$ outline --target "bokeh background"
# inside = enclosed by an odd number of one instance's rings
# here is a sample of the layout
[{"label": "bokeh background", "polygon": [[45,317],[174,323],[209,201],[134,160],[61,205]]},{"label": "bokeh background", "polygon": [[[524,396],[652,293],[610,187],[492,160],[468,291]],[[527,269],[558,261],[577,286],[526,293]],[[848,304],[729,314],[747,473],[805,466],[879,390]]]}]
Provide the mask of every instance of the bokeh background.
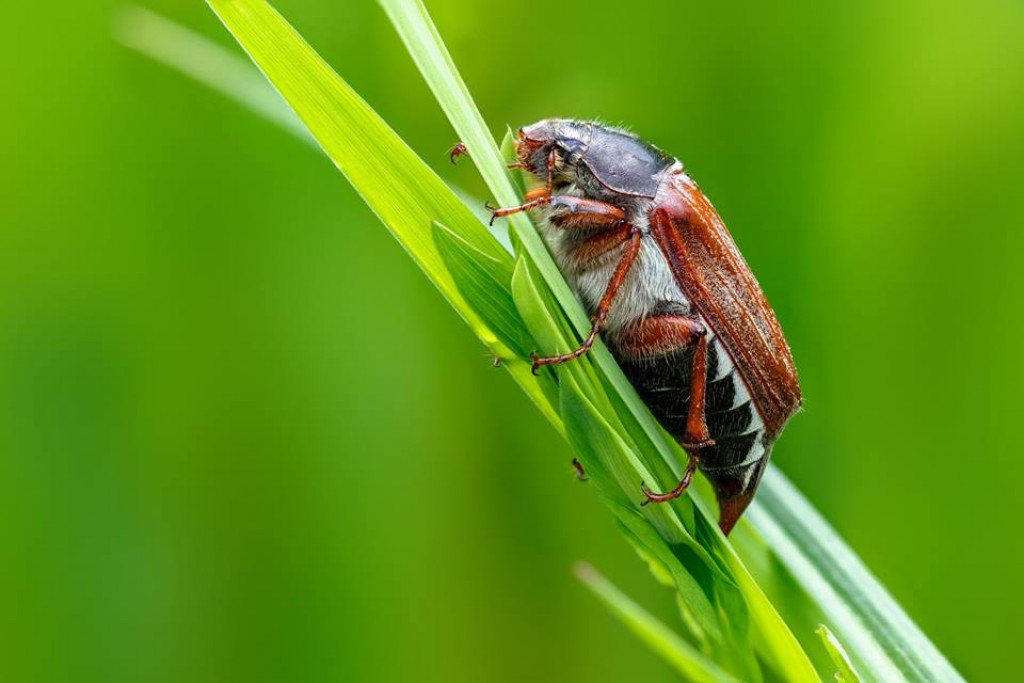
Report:
[{"label": "bokeh background", "polygon": [[[0,678],[11,681],[492,680],[670,680],[671,673],[571,578],[571,563],[585,557],[666,620],[675,618],[670,592],[655,585],[591,491],[573,479],[569,451],[473,338],[326,159],[251,112],[112,41],[113,1],[16,3],[5,10],[0,51],[3,74],[0,263]],[[1024,278],[1024,6],[1014,0],[737,3],[429,0],[428,6],[493,130],[557,114],[622,122],[683,159],[719,209],[772,300],[791,341],[808,401],[776,449],[775,460],[838,529],[956,666],[972,681],[1019,677],[1024,459],[1020,447]],[[283,14],[443,176],[486,199],[471,165],[448,166],[452,132],[382,14],[372,1],[277,0]],[[148,6],[226,45],[234,45],[202,2],[152,1]]]}]

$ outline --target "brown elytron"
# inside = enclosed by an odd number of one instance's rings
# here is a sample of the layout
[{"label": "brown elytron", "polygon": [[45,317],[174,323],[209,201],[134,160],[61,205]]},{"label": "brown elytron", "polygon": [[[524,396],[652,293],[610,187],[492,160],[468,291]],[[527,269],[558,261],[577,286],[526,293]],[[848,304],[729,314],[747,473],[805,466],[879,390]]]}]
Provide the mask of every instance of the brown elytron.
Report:
[{"label": "brown elytron", "polygon": [[777,438],[788,420],[800,407],[802,399],[795,366],[783,332],[763,292],[713,206],[692,180],[680,170],[667,178],[668,183],[651,213],[651,231],[681,287],[725,345],[737,363],[737,368],[752,390],[770,438]]},{"label": "brown elytron", "polygon": [[644,503],[669,501],[685,492],[698,466],[714,487],[720,505],[720,527],[728,534],[753,497],[775,441],[802,401],[791,353],[771,307],[713,206],[675,159],[627,132],[594,123],[552,119],[521,129],[517,136],[518,163],[512,165],[534,174],[544,184],[528,192],[524,205],[492,210],[495,217],[536,209],[541,229],[563,273],[592,315],[592,331],[576,350],[559,356],[534,359],[534,369],[573,360],[588,351],[599,333],[658,420],[687,450],[691,459],[677,488],[658,494],[643,487]]}]

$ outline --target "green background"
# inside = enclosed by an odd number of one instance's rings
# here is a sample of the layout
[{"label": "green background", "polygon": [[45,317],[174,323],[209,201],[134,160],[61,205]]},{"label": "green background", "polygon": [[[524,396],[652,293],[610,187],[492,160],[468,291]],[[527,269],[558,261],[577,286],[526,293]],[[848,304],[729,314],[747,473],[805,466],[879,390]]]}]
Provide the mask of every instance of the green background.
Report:
[{"label": "green background", "polygon": [[[3,77],[0,262],[0,679],[43,681],[406,680],[671,680],[673,675],[571,578],[571,563],[584,557],[665,619],[675,619],[670,592],[654,584],[592,492],[572,477],[571,453],[479,345],[327,160],[262,119],[178,74],[115,44],[110,35],[116,2],[19,3],[5,11],[0,48]],[[800,369],[807,404],[775,449],[775,460],[824,513],[956,666],[972,681],[1019,677],[1022,588],[1020,424],[1024,131],[1024,7],[1013,1],[813,3],[621,3],[602,0],[502,3],[433,0],[427,4],[493,131],[554,115],[622,122],[682,159],[715,203],[775,306]],[[486,199],[471,164],[447,165],[453,134],[381,12],[372,1],[279,0],[276,5],[340,73],[447,179]],[[204,4],[166,0],[149,6],[235,49]]]}]

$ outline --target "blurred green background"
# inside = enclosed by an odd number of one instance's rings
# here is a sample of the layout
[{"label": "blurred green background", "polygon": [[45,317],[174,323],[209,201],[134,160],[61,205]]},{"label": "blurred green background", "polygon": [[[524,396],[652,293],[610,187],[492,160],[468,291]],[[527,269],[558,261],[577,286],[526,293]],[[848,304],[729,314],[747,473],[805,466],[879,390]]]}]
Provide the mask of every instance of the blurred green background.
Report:
[{"label": "blurred green background", "polygon": [[[326,159],[232,102],[114,43],[110,30],[118,3],[95,1],[12,4],[4,20],[0,278],[0,678],[13,681],[470,680],[671,680],[671,673],[570,577],[572,561],[585,557],[664,619],[675,619],[670,591],[657,587],[589,488],[574,481],[568,449],[487,355]],[[428,5],[493,131],[554,115],[621,121],[682,159],[716,204],[776,307],[801,372],[807,406],[777,446],[774,459],[833,523],[955,665],[972,681],[1019,677],[1019,616],[1024,596],[1019,482],[1024,280],[1024,6],[1012,0],[944,2],[870,0],[840,7],[805,1],[750,6],[725,3],[658,3],[431,0]],[[486,199],[470,163],[450,168],[444,153],[456,139],[381,12],[372,1],[279,0],[276,5],[318,50],[443,176]],[[147,5],[235,49],[205,4],[168,0]]]}]

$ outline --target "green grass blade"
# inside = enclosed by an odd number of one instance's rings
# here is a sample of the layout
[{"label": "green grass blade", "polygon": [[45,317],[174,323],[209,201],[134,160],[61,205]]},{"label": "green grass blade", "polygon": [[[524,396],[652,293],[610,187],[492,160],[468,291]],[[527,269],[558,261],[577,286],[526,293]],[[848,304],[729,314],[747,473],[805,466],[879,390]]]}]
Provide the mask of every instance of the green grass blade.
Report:
[{"label": "green grass blade", "polygon": [[962,677],[822,517],[779,471],[770,469],[766,474],[757,498],[748,513],[774,558],[788,570],[821,611],[823,619],[848,648],[850,657],[871,680],[962,681]]},{"label": "green grass blade", "polygon": [[483,317],[500,340],[519,358],[528,358],[533,342],[516,308],[511,291],[513,268],[511,259],[495,259],[476,249],[457,234],[440,223],[434,223],[435,243],[459,290],[473,309]]},{"label": "green grass blade", "polygon": [[835,678],[838,683],[859,683],[860,679],[853,666],[845,649],[826,626],[820,625],[816,631],[822,641],[823,645],[837,668]]},{"label": "green grass blade", "polygon": [[[691,631],[723,667],[741,673],[747,681],[761,680],[748,639],[748,623],[745,605],[738,597],[732,580],[685,528],[672,506],[651,506],[640,508],[637,501],[640,481],[651,476],[636,454],[639,449],[619,422],[587,357],[559,368],[559,413],[564,421],[567,436],[587,468],[594,483],[615,515],[623,532],[641,555],[661,569],[659,577],[666,578],[677,591],[683,616]],[[552,348],[569,350],[568,324],[554,315],[555,306],[545,285],[526,258],[520,256],[513,277],[513,296],[535,340]]]},{"label": "green grass blade", "polygon": [[669,628],[638,605],[589,565],[581,564],[576,567],[577,577],[600,598],[612,612],[622,620],[640,639],[672,665],[686,678],[697,683],[738,683],[739,679],[728,674],[690,645]]},{"label": "green grass blade", "polygon": [[[468,91],[424,5],[418,0],[380,0],[380,4],[388,15],[445,113],[452,122],[462,122],[455,128],[467,147],[471,158],[498,201],[507,206],[518,202],[519,198],[511,185],[500,154],[494,144],[494,140]],[[522,216],[519,222],[524,227],[529,220]]]}]

